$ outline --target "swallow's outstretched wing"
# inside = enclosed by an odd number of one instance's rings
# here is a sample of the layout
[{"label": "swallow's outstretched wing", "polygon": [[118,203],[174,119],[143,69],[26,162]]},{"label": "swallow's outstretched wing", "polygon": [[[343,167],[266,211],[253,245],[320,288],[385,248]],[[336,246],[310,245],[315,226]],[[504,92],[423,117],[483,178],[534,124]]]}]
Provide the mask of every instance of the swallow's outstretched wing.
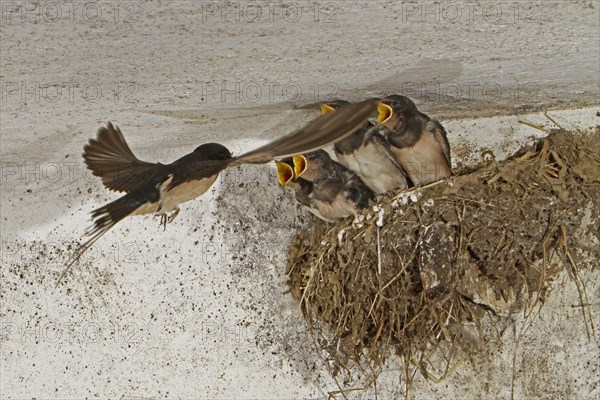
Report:
[{"label": "swallow's outstretched wing", "polygon": [[208,160],[204,162],[203,167],[189,173],[186,177],[187,180],[193,180],[206,175],[206,171],[217,173],[227,168],[243,164],[261,164],[270,162],[274,160],[286,158],[294,155],[306,153],[320,149],[350,135],[360,128],[376,108],[376,100],[371,99],[343,106],[339,111],[321,116],[310,122],[305,126],[254,150],[225,161],[215,160]]},{"label": "swallow's outstretched wing", "polygon": [[109,121],[106,127],[102,126],[98,130],[96,139],[91,139],[84,147],[83,157],[88,169],[96,176],[100,177],[105,187],[111,190],[121,192],[130,192],[138,188],[146,182],[163,166],[159,163],[151,163],[139,160],[133,153],[126,142],[119,128]]},{"label": "swallow's outstretched wing", "polygon": [[323,115],[303,127],[252,151],[234,158],[229,162],[229,166],[233,166],[246,163],[258,164],[269,162],[276,159],[280,159],[317,150],[340,140],[350,135],[362,127],[364,123],[376,108],[376,100],[371,99],[345,105],[336,112]]}]

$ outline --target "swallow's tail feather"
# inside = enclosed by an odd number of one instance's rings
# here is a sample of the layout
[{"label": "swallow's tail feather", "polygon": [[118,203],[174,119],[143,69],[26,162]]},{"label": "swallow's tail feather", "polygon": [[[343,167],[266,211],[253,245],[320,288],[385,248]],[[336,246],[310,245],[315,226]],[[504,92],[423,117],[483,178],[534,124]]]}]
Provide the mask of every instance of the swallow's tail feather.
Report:
[{"label": "swallow's tail feather", "polygon": [[84,150],[83,157],[88,168],[92,174],[101,178],[103,183],[108,189],[121,192],[131,192],[147,181],[161,164],[150,163],[139,160],[133,153],[126,142],[119,128],[108,122],[106,127],[100,127],[97,133],[97,139],[90,139],[89,143],[84,146]]},{"label": "swallow's tail feather", "polygon": [[[74,264],[96,241],[121,220],[137,211],[147,202],[144,198],[137,193],[130,193],[104,206],[97,209],[92,212],[93,224],[87,228],[84,237],[88,237],[86,241],[78,247],[75,253],[67,263],[65,268],[62,272],[57,281],[56,286],[58,286],[66,274]],[[149,204],[153,204],[151,201]]]}]

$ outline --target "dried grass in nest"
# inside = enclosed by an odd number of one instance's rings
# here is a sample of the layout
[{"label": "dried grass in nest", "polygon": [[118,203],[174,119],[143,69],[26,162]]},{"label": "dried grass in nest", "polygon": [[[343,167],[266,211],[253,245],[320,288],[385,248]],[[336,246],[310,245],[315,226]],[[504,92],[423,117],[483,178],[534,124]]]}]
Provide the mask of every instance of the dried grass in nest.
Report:
[{"label": "dried grass in nest", "polygon": [[[486,315],[506,316],[536,302],[543,302],[549,282],[563,263],[554,260],[564,261],[575,274],[578,267],[574,249],[577,245],[570,234],[580,227],[585,209],[599,210],[600,197],[600,127],[588,133],[556,132],[503,162],[494,162],[481,166],[474,171],[421,188],[380,198],[378,205],[364,213],[362,221],[346,221],[336,226],[318,222],[312,228],[297,235],[290,248],[287,268],[288,284],[293,297],[299,301],[310,331],[318,346],[329,354],[328,367],[334,378],[340,368],[359,367],[368,377],[367,386],[374,382],[387,356],[393,351],[402,358],[404,366],[412,365],[426,377],[430,376],[432,351],[442,342],[450,344],[451,354],[445,354],[446,364],[437,368],[445,377],[470,351],[458,342],[457,334],[465,323],[480,321]],[[588,233],[598,238],[600,229],[597,212],[593,211],[593,220]],[[589,313],[585,324],[593,327]]]}]

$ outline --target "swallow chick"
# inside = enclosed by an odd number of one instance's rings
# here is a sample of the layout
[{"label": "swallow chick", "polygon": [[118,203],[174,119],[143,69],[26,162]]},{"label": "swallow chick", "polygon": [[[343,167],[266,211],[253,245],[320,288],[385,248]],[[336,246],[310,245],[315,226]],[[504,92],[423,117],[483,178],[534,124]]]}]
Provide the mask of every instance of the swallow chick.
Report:
[{"label": "swallow chick", "polygon": [[295,198],[298,203],[319,218],[330,222],[330,220],[325,218],[321,213],[320,208],[314,196],[313,189],[313,183],[302,178],[296,178],[294,170],[294,164],[291,157],[276,162],[278,180],[281,186],[287,187],[294,190]]},{"label": "swallow chick", "polygon": [[110,123],[98,130],[97,139],[91,139],[84,148],[83,159],[93,175],[100,177],[103,183],[109,190],[127,193],[111,203],[92,211],[93,224],[85,231],[86,241],[79,246],[59,277],[56,286],[83,253],[93,245],[98,239],[122,219],[132,215],[155,214],[160,215],[163,228],[179,214],[179,204],[189,201],[205,193],[213,184],[222,170],[242,164],[261,164],[303,152],[317,150],[351,134],[362,125],[376,107],[372,99],[346,106],[339,113],[344,115],[321,116],[305,126],[254,150],[235,157],[230,152],[225,146],[215,143],[202,144],[191,153],[169,164],[151,163],[139,160],[133,153],[126,142],[119,128]]},{"label": "swallow chick", "polygon": [[408,97],[397,95],[390,95],[382,100],[378,105],[378,122],[388,129],[387,139],[391,149],[400,164],[406,172],[411,182],[416,186],[421,186],[448,177],[452,175],[451,167],[450,148],[444,127],[436,120],[419,111],[414,103]]},{"label": "swallow chick", "polygon": [[358,176],[330,158],[324,149],[302,155],[299,155],[277,162],[278,178],[280,183],[295,190],[296,201],[319,218],[327,222],[333,222],[351,216],[356,215],[363,209],[368,206],[368,202],[374,198],[374,194],[362,181]]},{"label": "swallow chick", "polygon": [[[359,175],[363,182],[376,194],[381,194],[396,189],[404,189],[409,186],[405,172],[390,149],[390,145],[382,132],[388,129],[380,125],[373,125],[370,121],[366,121],[361,128],[351,135],[334,143],[334,152],[338,161],[345,167]],[[349,103],[343,100],[336,100],[331,102],[321,103],[322,115],[332,112]]]}]

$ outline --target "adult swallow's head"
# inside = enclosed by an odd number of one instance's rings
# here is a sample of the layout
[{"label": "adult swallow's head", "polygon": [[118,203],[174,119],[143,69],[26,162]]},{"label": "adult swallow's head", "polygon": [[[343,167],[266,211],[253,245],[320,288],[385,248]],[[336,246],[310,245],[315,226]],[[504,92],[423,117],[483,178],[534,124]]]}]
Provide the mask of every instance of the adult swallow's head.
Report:
[{"label": "adult swallow's head", "polygon": [[193,151],[207,160],[226,160],[231,158],[232,156],[229,150],[224,146],[220,144],[216,143],[209,143],[199,146]]}]

